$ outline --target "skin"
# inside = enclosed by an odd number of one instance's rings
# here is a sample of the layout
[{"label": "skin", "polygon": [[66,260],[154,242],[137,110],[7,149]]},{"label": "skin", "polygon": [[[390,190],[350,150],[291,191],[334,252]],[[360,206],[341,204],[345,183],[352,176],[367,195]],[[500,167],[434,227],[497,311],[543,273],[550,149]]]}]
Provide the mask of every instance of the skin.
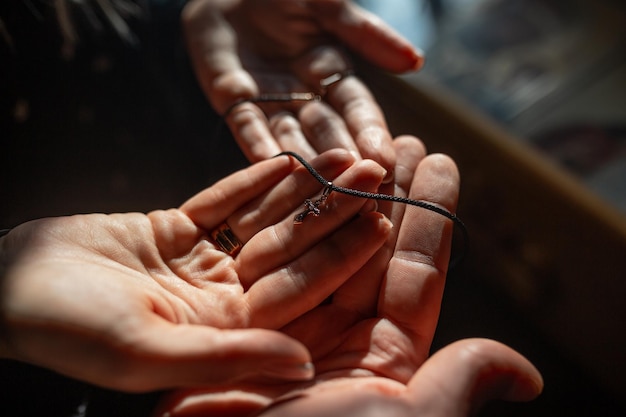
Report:
[{"label": "skin", "polygon": [[[322,188],[290,158],[285,156],[258,163],[230,176],[187,201],[178,209],[147,213],[95,214],[43,219],[22,224],[0,240],[1,311],[4,331],[0,351],[1,356],[36,364],[94,384],[125,391],[143,391],[182,386],[222,384],[251,379],[306,380],[312,376],[310,354],[304,344],[277,330],[317,305],[361,268],[384,243],[392,226],[382,214],[368,211],[364,201],[331,194],[322,215],[295,227],[293,214],[300,211],[304,198],[313,198]],[[379,187],[385,171],[372,161],[356,161],[347,151],[334,150],[313,161],[321,173],[338,184],[373,191]],[[235,259],[216,248],[206,233],[226,220],[246,244]],[[359,253],[347,252],[358,241]]]},{"label": "skin", "polygon": [[[182,386],[201,387],[175,391],[165,398],[155,415],[182,416],[217,415],[312,416],[416,415],[467,416],[489,399],[530,400],[540,393],[543,384],[540,374],[525,358],[505,346],[485,339],[458,342],[427,358],[437,319],[449,255],[450,221],[426,210],[382,203],[377,208],[393,221],[394,229],[381,213],[371,213],[373,205],[332,194],[323,216],[306,220],[306,233],[297,233],[292,218],[301,208],[302,196],[313,196],[320,187],[288,157],[271,159],[239,172],[190,199],[180,209],[143,214],[86,215],[40,220],[22,225],[0,240],[3,333],[2,356],[36,364],[103,386],[132,392]],[[417,139],[403,136],[394,142],[399,156],[395,184],[380,185],[385,172],[371,161],[356,162],[347,151],[330,151],[314,161],[316,168],[339,185],[366,190],[395,188],[396,194],[425,199],[453,210],[458,192],[458,173],[452,161],[443,155],[427,155]],[[206,239],[206,231],[226,220],[246,244],[235,259],[217,250]],[[255,262],[269,257],[270,262],[260,267]]]},{"label": "skin", "polygon": [[331,75],[351,68],[351,64],[344,51],[348,51],[383,69],[397,73],[417,70],[423,63],[422,53],[375,16],[347,0],[192,0],[184,8],[182,18],[187,47],[200,86],[215,109],[222,115],[240,100],[255,97],[262,93],[311,92],[322,94],[325,101],[309,104],[314,107],[304,117],[318,116],[317,128],[332,131],[338,126],[345,125],[347,134],[343,136],[306,135],[281,141],[274,133],[274,124],[291,124],[303,105],[295,103],[264,105],[244,103],[234,107],[227,117],[227,122],[244,154],[253,162],[273,156],[283,150],[292,150],[309,159],[325,150],[337,147],[349,150],[359,157],[375,160],[389,172],[385,182],[391,181],[395,158],[384,116],[368,89],[355,77],[347,77],[325,89],[320,88],[320,81]]},{"label": "skin", "polygon": [[540,394],[543,384],[540,374],[524,357],[506,346],[494,341],[485,339],[469,339],[456,342],[442,349],[425,362],[406,385],[380,377],[342,378],[322,382],[302,391],[296,396],[275,402],[258,415],[265,417],[277,417],[294,416],[311,417],[315,416],[334,417],[356,416],[363,417],[374,416],[407,417],[421,416],[440,417],[461,417],[474,414],[486,402],[498,399],[512,401],[530,401]]},{"label": "skin", "polygon": [[[267,416],[468,415],[488,399],[528,400],[539,394],[543,384],[540,375],[527,360],[503,345],[487,340],[463,340],[428,358],[446,276],[452,224],[441,216],[421,209],[386,203],[375,204],[332,193],[321,215],[294,227],[293,216],[302,209],[302,200],[315,197],[321,187],[288,157],[265,160],[283,149],[299,152],[336,184],[365,191],[380,191],[429,201],[455,211],[459,180],[453,161],[442,155],[427,155],[420,141],[408,136],[391,141],[382,113],[367,89],[356,77],[347,77],[323,90],[319,80],[350,68],[344,48],[391,72],[415,70],[422,64],[421,54],[376,18],[345,0],[192,0],[184,10],[183,19],[191,59],[204,92],[221,114],[237,102],[265,92],[315,91],[325,100],[303,105],[237,105],[226,120],[250,161],[264,161],[233,175],[195,196],[177,209],[147,213],[97,214],[38,220],[20,226],[0,240],[0,317],[3,323],[0,356],[36,364],[102,386],[125,391],[144,391],[176,387],[196,387],[172,393],[157,410],[156,415],[260,415]],[[236,257],[222,253],[206,235],[225,221],[246,245]]]},{"label": "skin", "polygon": [[[185,417],[212,415],[237,416],[350,416],[385,415],[412,416],[416,410],[424,412],[416,415],[467,415],[483,402],[492,398],[527,400],[539,394],[542,384],[541,377],[528,361],[510,349],[493,341],[469,340],[451,346],[429,359],[428,355],[438,317],[450,252],[451,226],[449,220],[428,211],[400,205],[381,204],[378,208],[394,222],[394,228],[386,243],[363,268],[333,293],[332,299],[320,305],[283,327],[282,331],[303,343],[310,352],[316,372],[312,381],[282,384],[234,384],[215,389],[200,388],[176,391],[166,398],[156,412],[156,416]],[[454,211],[458,194],[459,177],[454,163],[444,155],[426,155],[423,145],[414,137],[399,137],[394,142],[398,156],[395,184],[383,187],[395,187],[395,194],[417,199],[426,199]]]}]

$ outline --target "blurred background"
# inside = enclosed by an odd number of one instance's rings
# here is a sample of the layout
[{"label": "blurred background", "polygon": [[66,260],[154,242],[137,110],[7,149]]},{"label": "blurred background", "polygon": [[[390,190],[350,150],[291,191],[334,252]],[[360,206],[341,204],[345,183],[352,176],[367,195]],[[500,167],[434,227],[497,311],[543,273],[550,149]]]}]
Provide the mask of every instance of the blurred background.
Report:
[{"label": "blurred background", "polygon": [[[480,416],[626,416],[623,377],[626,372],[624,254],[626,246],[626,157],[624,135],[626,116],[625,7],[621,1],[547,0],[359,0],[360,4],[378,14],[426,52],[426,67],[417,74],[394,78],[365,67],[360,69],[378,96],[396,133],[413,133],[423,138],[431,150],[449,152],[459,163],[464,182],[459,214],[470,226],[471,245],[469,261],[450,273],[433,351],[463,337],[488,337],[507,343],[528,357],[543,373],[547,387],[539,400],[526,404],[492,403]],[[246,161],[198,89],[178,34],[179,1],[112,1],[128,24],[128,32],[113,29],[95,2],[66,2],[79,23],[80,45],[60,36],[51,1],[9,0],[1,3],[0,80],[1,92],[0,227],[9,227],[39,217],[91,212],[144,211],[175,206],[224,175],[246,165]],[[18,416],[45,415],[74,416],[146,416],[157,395],[130,395],[95,388],[31,366],[4,361],[0,363],[0,400]]]},{"label": "blurred background", "polygon": [[623,1],[603,0],[591,3],[584,0],[561,1],[557,0],[431,0],[427,1],[395,0],[380,2],[373,0],[357,0],[361,4],[392,24],[416,45],[425,50],[428,59],[420,77],[445,86],[503,126],[519,140],[541,151],[577,177],[610,204],[626,214],[626,91],[626,24]]},{"label": "blurred background", "polygon": [[414,133],[423,139],[430,150],[450,153],[460,166],[462,185],[459,213],[471,231],[471,252],[467,263],[450,275],[434,349],[460,337],[483,336],[503,341],[528,356],[544,374],[547,389],[536,402],[520,405],[497,404],[482,412],[486,415],[623,415],[625,411],[626,369],[625,310],[626,238],[626,4],[620,1],[502,0],[474,0],[390,1],[358,0],[360,4],[379,15],[425,51],[426,63],[422,71],[397,78],[366,70],[362,75],[376,92],[395,133]]}]

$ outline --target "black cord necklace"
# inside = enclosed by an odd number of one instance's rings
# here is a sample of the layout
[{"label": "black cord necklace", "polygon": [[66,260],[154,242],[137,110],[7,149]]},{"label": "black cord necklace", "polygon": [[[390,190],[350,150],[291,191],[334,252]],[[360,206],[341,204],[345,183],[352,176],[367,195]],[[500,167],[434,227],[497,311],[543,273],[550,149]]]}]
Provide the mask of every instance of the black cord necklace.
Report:
[{"label": "black cord necklace", "polygon": [[[303,157],[292,151],[284,151],[276,156],[287,155],[292,157],[302,164],[317,181],[325,187],[320,198],[314,201],[310,200],[305,200],[305,209],[294,218],[294,223],[301,223],[310,214],[317,216],[320,212],[320,207],[332,191],[360,198],[389,201],[414,206],[428,210],[450,219],[461,233],[462,243],[461,253],[450,261],[450,268],[457,267],[466,256],[469,249],[469,234],[465,225],[456,215],[427,201],[417,200],[391,195],[361,191],[338,186],[327,180],[312,167]],[[245,102],[258,103],[285,102],[296,102],[321,101],[330,87],[346,77],[353,75],[352,70],[346,70],[332,75],[320,81],[320,92],[302,92],[263,94],[256,97],[240,100],[229,107],[222,117],[221,122],[218,126],[218,133],[227,118],[237,106]]]},{"label": "black cord necklace", "polygon": [[465,224],[454,214],[445,209],[423,200],[415,200],[403,197],[379,193],[367,192],[338,186],[327,180],[318,172],[302,157],[296,153],[291,151],[284,151],[276,156],[286,155],[291,156],[304,166],[307,170],[318,182],[324,186],[324,190],[321,197],[317,201],[305,200],[305,210],[299,214],[294,219],[294,223],[301,223],[307,215],[311,214],[316,215],[320,214],[319,206],[324,203],[326,199],[331,192],[336,192],[360,198],[388,201],[410,205],[428,210],[450,219],[460,231],[463,241],[461,253],[450,261],[450,268],[457,266],[465,257],[468,251],[469,241],[469,235]]}]

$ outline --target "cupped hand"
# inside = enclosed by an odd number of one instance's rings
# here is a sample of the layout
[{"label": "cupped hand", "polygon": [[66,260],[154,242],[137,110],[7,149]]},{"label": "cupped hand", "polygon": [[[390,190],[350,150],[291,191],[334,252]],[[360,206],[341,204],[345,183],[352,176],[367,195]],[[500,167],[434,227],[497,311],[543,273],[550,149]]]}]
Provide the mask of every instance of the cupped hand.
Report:
[{"label": "cupped hand", "polygon": [[529,401],[537,397],[543,389],[543,381],[539,372],[526,358],[503,344],[487,339],[469,339],[456,342],[443,348],[427,360],[405,385],[393,380],[381,377],[345,378],[327,380],[279,400],[257,415],[264,417],[379,417],[412,417],[419,416],[442,417],[466,417],[474,414],[486,403],[493,400],[518,401]]},{"label": "cupped hand", "polygon": [[[283,399],[311,390],[323,390],[325,386],[380,383],[394,387],[394,392],[406,386],[427,358],[437,322],[450,253],[453,228],[451,221],[438,214],[421,208],[382,201],[378,208],[392,220],[394,229],[383,247],[357,272],[344,284],[335,291],[331,299],[283,327],[282,331],[303,343],[311,353],[316,372],[315,381],[306,383],[268,386],[233,385],[231,391],[203,390],[177,393],[165,401],[163,409],[173,416],[194,416],[217,411],[224,414],[228,408],[244,411],[224,415],[248,415]],[[423,146],[415,137],[399,137],[393,143],[398,156],[395,172],[395,183],[383,186],[381,191],[418,200],[426,200],[454,213],[459,187],[459,176],[454,161],[443,155],[427,155]],[[354,257],[359,251],[359,247],[353,247],[350,253]]]},{"label": "cupped hand", "polygon": [[[37,364],[92,383],[121,390],[140,391],[188,385],[216,385],[264,377],[286,380],[309,379],[312,375],[310,352],[302,343],[277,330],[320,303],[356,272],[383,244],[390,232],[390,222],[362,201],[331,194],[320,215],[295,226],[293,216],[302,209],[303,199],[314,197],[321,187],[306,171],[286,155],[265,161],[234,174],[193,197],[178,209],[140,214],[94,214],[44,219],[22,224],[0,239],[1,316],[4,331],[0,351],[2,356]],[[372,161],[356,161],[348,152],[338,150],[323,154],[312,162],[323,175],[344,186],[377,190],[385,171]],[[219,250],[207,235],[225,221],[245,245],[234,258]],[[358,253],[348,253],[357,243]]]},{"label": "cupped hand", "polygon": [[334,143],[334,147],[341,147],[378,162],[391,173],[395,162],[391,141],[382,113],[369,91],[356,77],[349,76],[327,87],[322,86],[332,75],[348,71],[351,67],[345,49],[386,70],[399,73],[417,69],[422,65],[422,53],[375,16],[348,0],[311,0],[299,1],[277,0],[193,0],[187,4],[183,12],[183,26],[189,54],[200,85],[217,112],[223,115],[230,109],[227,122],[242,150],[251,161],[258,161],[272,156],[283,150],[292,150],[308,158],[321,151],[317,143],[313,142],[305,146],[295,143],[278,143],[269,126],[274,116],[283,112],[296,112],[299,107],[298,103],[282,103],[264,106],[248,102],[232,107],[238,102],[268,93],[312,92],[323,96],[326,112],[340,119],[346,124],[351,136],[347,141]]},{"label": "cupped hand", "polygon": [[256,393],[237,393],[209,395],[205,393],[180,397],[181,392],[169,399],[155,415],[173,417],[198,417],[212,415],[209,411],[219,411],[220,416],[293,417],[412,417],[419,416],[442,417],[465,417],[473,415],[487,403],[496,400],[523,402],[534,400],[543,391],[543,379],[538,370],[523,356],[506,345],[489,339],[464,339],[446,346],[425,361],[406,384],[383,376],[351,376],[320,378],[314,383],[295,388],[272,400]]}]

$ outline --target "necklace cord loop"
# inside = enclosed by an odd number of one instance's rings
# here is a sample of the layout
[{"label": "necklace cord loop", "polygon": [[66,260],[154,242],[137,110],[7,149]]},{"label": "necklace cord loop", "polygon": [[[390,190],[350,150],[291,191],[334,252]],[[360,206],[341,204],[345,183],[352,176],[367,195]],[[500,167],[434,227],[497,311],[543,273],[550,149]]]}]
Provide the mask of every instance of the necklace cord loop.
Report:
[{"label": "necklace cord loop", "polygon": [[403,197],[379,193],[375,193],[362,191],[338,186],[327,180],[308,163],[303,157],[296,153],[291,151],[284,151],[275,156],[279,157],[284,155],[292,157],[298,161],[317,181],[325,187],[322,196],[328,196],[332,191],[356,197],[368,199],[381,200],[410,205],[428,210],[438,214],[452,221],[457,228],[461,233],[463,242],[461,252],[449,262],[450,269],[457,267],[467,255],[469,244],[469,234],[465,225],[456,215],[441,207],[429,202],[421,200],[415,200]]}]

